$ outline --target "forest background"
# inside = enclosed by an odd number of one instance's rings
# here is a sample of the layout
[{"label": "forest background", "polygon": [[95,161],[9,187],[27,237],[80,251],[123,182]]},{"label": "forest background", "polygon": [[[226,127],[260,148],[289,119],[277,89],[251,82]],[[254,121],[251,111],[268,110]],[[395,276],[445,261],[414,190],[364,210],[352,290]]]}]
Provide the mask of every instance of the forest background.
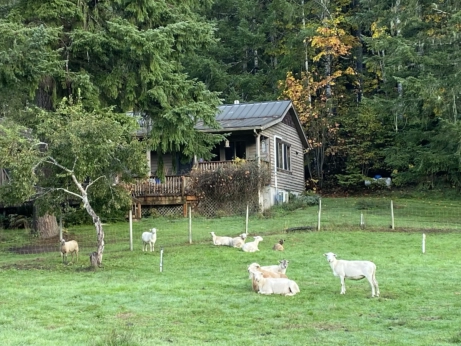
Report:
[{"label": "forest background", "polygon": [[153,121],[152,136],[148,145],[159,152],[180,150],[187,156],[198,154],[208,155],[214,139],[195,134],[194,121],[200,118],[212,125],[217,104],[223,103],[263,101],[288,98],[293,101],[311,146],[306,157],[308,189],[327,189],[338,185],[350,188],[363,184],[364,176],[391,176],[395,186],[417,186],[423,189],[432,189],[438,186],[456,190],[461,187],[459,114],[461,89],[460,82],[461,4],[454,0],[330,0],[221,0],[115,1],[53,0],[1,0],[0,6],[0,115],[34,129],[32,117],[24,109],[32,104],[53,113],[63,98],[80,95],[81,106],[90,111],[110,107],[116,112],[134,111]]}]

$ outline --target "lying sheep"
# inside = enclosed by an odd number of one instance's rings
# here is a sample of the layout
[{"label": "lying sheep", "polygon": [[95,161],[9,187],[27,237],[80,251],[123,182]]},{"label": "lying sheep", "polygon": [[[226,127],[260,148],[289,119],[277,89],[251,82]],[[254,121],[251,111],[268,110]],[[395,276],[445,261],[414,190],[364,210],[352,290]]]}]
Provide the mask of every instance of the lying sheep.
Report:
[{"label": "lying sheep", "polygon": [[258,246],[259,242],[264,240],[263,239],[263,238],[259,236],[254,237],[255,240],[252,242],[247,243],[243,244],[242,249],[245,252],[254,252],[259,251]]},{"label": "lying sheep", "polygon": [[67,242],[63,239],[61,239],[61,254],[63,262],[64,264],[64,259],[65,259],[67,264],[67,256],[70,252],[71,254],[71,260],[73,263],[74,252],[76,255],[76,262],[78,262],[78,257],[79,247],[77,241],[73,240]]},{"label": "lying sheep", "polygon": [[241,234],[241,235],[232,239],[232,246],[235,248],[241,248],[244,244],[247,237],[248,236],[244,233]]},{"label": "lying sheep", "polygon": [[273,271],[268,271],[261,269],[261,266],[257,263],[253,263],[248,266],[249,277],[252,281],[252,287],[255,292],[258,292],[259,288],[257,282],[255,281],[253,272],[257,271],[261,272],[264,278],[287,278],[286,274],[271,272]]},{"label": "lying sheep", "polygon": [[143,232],[142,236],[143,246],[143,251],[147,251],[147,246],[150,246],[150,251],[152,252],[154,251],[154,247],[157,237],[157,233],[156,235],[157,229],[155,228],[153,228],[148,231],[150,232]]},{"label": "lying sheep", "polygon": [[258,287],[258,293],[267,295],[272,294],[279,294],[287,296],[292,296],[301,291],[300,290],[296,282],[287,278],[265,278],[261,272],[257,271],[252,271],[252,274],[256,283]]},{"label": "lying sheep", "polygon": [[372,297],[377,296],[378,298],[380,293],[379,290],[378,283],[375,277],[376,270],[376,266],[373,262],[369,261],[357,261],[337,260],[336,254],[330,252],[324,254],[324,255],[329,263],[331,268],[333,271],[334,276],[339,276],[341,281],[341,290],[340,294],[346,294],[345,279],[359,280],[365,278],[366,278],[370,284],[372,291]]},{"label": "lying sheep", "polygon": [[233,246],[233,240],[231,237],[223,236],[216,236],[214,232],[210,232],[210,233],[212,236],[213,244],[217,246]]},{"label": "lying sheep", "polygon": [[278,273],[286,274],[286,272],[289,262],[288,260],[282,259],[284,260],[280,260],[278,265],[262,266],[261,269]]},{"label": "lying sheep", "polygon": [[284,249],[283,245],[285,241],[286,240],[280,239],[278,243],[277,243],[273,246],[273,250],[278,251],[283,251]]}]

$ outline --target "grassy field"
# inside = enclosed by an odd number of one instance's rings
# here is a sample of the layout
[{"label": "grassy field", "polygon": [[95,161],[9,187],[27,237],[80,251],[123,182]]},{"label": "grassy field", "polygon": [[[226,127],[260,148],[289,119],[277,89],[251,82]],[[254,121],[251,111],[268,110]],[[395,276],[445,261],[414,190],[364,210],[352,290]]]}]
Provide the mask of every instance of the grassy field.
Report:
[{"label": "grassy field", "polygon": [[[333,227],[334,222],[341,225],[349,211],[350,201],[324,200],[324,207],[331,220],[322,231],[298,231],[286,233],[283,229],[315,223],[317,207],[273,213],[272,218],[250,218],[249,234],[264,236],[257,253],[245,253],[234,248],[212,246],[210,230],[220,235],[237,235],[245,229],[245,218],[192,219],[193,243],[188,242],[188,219],[145,219],[133,225],[134,251],[130,251],[128,241],[107,242],[103,261],[104,267],[96,271],[89,270],[88,254],[94,247],[83,245],[79,263],[63,265],[58,252],[24,255],[19,255],[5,250],[14,231],[1,231],[3,250],[0,255],[0,345],[11,345],[273,345],[461,345],[461,296],[459,262],[459,233],[454,230],[427,231],[426,254],[421,251],[422,230],[419,226],[436,221],[437,216],[427,221],[429,211],[441,210],[433,215],[443,215],[446,204],[428,207],[419,219],[411,217],[413,228],[409,231],[381,231],[361,230],[357,227]],[[287,275],[298,283],[301,292],[293,297],[259,295],[253,292],[246,268],[250,263],[275,264],[282,258],[290,260]],[[322,254],[329,251],[337,253],[340,259],[372,259],[377,265],[377,273],[381,294],[380,298],[371,298],[371,289],[366,281],[347,281],[347,294],[340,295],[340,284]],[[158,227],[158,239],[154,253],[141,252],[140,235],[147,227]],[[126,238],[128,227],[126,223],[105,224],[106,240],[118,234]],[[71,229],[78,237],[95,238],[94,227],[80,226]],[[281,238],[286,240],[284,252],[276,252],[270,249]],[[411,202],[397,201],[398,210],[404,210]],[[160,247],[164,250],[163,272],[160,272]],[[365,209],[368,215],[378,215],[373,209]],[[383,222],[387,223],[388,215],[383,213]],[[334,208],[338,216],[329,215]]]}]

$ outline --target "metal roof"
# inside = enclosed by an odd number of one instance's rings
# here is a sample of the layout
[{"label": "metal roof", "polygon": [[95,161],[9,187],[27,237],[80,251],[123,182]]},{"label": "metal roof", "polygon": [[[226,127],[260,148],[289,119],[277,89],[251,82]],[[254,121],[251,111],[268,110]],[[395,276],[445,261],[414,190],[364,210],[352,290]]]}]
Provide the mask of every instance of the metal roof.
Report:
[{"label": "metal roof", "polygon": [[219,112],[217,113],[216,120],[220,125],[222,129],[211,129],[200,122],[194,127],[198,130],[217,132],[225,132],[231,130],[260,129],[266,128],[282,120],[284,116],[292,106],[291,101],[267,101],[269,102],[250,103],[246,104],[242,103],[223,105],[219,106]]}]

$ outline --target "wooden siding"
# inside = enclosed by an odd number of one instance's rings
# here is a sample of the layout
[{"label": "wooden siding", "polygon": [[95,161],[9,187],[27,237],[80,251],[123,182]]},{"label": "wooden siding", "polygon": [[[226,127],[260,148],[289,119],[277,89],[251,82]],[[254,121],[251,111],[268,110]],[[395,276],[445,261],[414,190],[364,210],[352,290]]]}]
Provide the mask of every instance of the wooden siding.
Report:
[{"label": "wooden siding", "polygon": [[[173,155],[171,154],[165,154],[163,155],[163,159],[164,171],[165,175],[172,175],[176,174],[176,172],[173,168]],[[158,159],[157,155],[153,152],[151,152],[151,173],[154,177],[155,176],[157,175],[158,165]]]},{"label": "wooden siding", "polygon": [[290,145],[291,161],[291,168],[290,172],[278,169],[277,170],[277,188],[280,189],[291,192],[301,193],[305,191],[304,162],[304,152],[302,143],[295,128],[283,123],[279,123],[261,133],[269,139],[269,149],[271,173],[271,186],[275,188],[275,177],[274,173],[275,161],[274,151],[275,145],[274,135]]}]

